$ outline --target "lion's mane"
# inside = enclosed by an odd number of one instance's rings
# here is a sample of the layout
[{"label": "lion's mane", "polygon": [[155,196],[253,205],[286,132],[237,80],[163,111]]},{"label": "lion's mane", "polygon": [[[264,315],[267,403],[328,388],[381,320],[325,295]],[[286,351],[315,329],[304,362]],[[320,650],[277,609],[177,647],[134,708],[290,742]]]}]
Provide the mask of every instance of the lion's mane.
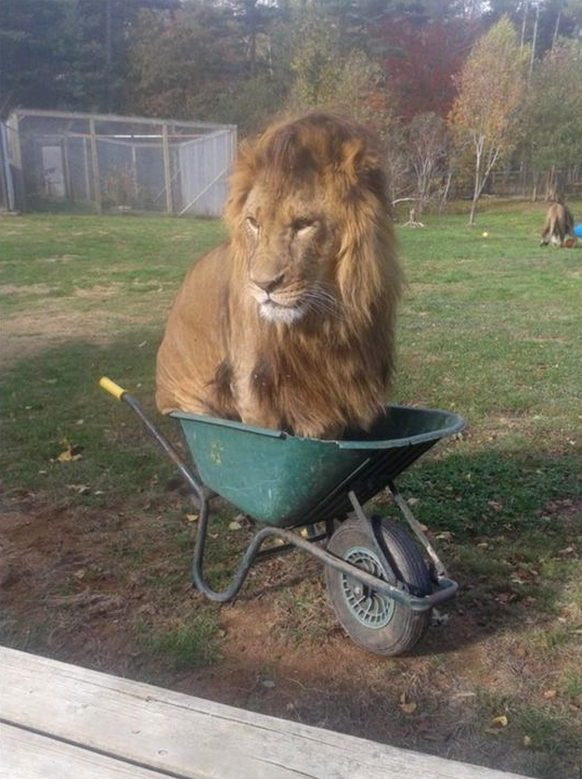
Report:
[{"label": "lion's mane", "polygon": [[[336,437],[349,428],[368,430],[382,410],[393,372],[395,312],[403,281],[396,257],[386,181],[376,140],[358,124],[334,114],[314,113],[274,125],[255,140],[242,144],[231,180],[225,214],[231,241],[203,257],[188,273],[171,308],[157,362],[157,405],[163,413],[180,410],[242,420],[249,424],[284,429],[302,437]],[[326,304],[312,307],[297,321],[267,321],[249,287],[256,264],[280,262],[280,254],[326,275]],[[286,245],[287,223],[300,189],[303,193],[301,207],[310,206],[309,191],[319,204],[317,234],[324,237],[311,240],[310,256],[294,260],[301,253],[292,237]],[[251,201],[261,214],[271,213],[282,224],[264,228],[256,246],[249,243],[247,210]]]}]

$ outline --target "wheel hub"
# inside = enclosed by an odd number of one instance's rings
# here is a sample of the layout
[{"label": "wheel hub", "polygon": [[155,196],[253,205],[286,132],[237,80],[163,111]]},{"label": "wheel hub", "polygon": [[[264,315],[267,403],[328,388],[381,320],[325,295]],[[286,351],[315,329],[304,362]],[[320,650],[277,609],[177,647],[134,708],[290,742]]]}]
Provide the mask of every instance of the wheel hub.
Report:
[{"label": "wheel hub", "polygon": [[[386,626],[390,621],[393,615],[395,605],[393,599],[383,595],[346,574],[341,574],[341,581],[342,592],[349,610],[357,620],[367,628],[378,629]],[[379,578],[386,579],[381,564],[376,555],[369,549],[362,547],[352,547],[344,556],[345,560],[358,568]]]}]

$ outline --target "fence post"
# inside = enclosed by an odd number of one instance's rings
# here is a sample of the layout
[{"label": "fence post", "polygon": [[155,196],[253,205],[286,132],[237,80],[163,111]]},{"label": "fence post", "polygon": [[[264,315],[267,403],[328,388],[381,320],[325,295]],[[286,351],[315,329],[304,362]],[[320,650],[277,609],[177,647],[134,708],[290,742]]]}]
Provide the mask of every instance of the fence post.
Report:
[{"label": "fence post", "polygon": [[137,210],[138,209],[139,199],[138,175],[137,172],[137,152],[136,148],[135,143],[132,143],[131,149],[132,159],[132,172],[134,195],[134,199],[133,208]]},{"label": "fence post", "polygon": [[84,171],[85,192],[87,201],[91,201],[91,191],[89,169],[89,158],[87,148],[87,141],[86,137],[82,137],[83,149]]},{"label": "fence post", "polygon": [[15,194],[7,141],[7,126],[2,122],[0,122],[0,156],[2,161],[0,166],[2,173],[4,183],[3,185],[6,197],[6,206],[11,213],[16,210]]},{"label": "fence post", "polygon": [[102,214],[102,201],[98,162],[97,145],[95,129],[95,121],[92,117],[89,122],[90,128],[91,161],[93,186],[97,213]]},{"label": "fence post", "polygon": [[70,173],[70,165],[68,145],[68,139],[65,134],[62,139],[62,147],[63,161],[65,185],[65,196],[71,203],[75,202]]},{"label": "fence post", "polygon": [[168,127],[165,122],[162,126],[162,144],[163,156],[164,172],[166,196],[166,210],[168,214],[173,214],[172,182],[171,179],[171,167],[169,147],[168,136]]},{"label": "fence post", "polygon": [[20,132],[20,121],[18,113],[15,111],[9,117],[6,123],[6,127],[10,132],[8,139],[10,151],[10,158],[9,162],[16,172],[16,183],[17,187],[16,194],[16,206],[22,210],[26,210],[27,204],[26,191],[22,161],[22,156]]}]

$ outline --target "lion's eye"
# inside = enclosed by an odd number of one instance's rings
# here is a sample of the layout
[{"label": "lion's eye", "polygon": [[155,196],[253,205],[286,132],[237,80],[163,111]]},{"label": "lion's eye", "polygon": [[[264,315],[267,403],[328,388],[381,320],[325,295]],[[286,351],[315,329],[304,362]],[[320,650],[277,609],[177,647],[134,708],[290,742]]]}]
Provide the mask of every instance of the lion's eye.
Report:
[{"label": "lion's eye", "polygon": [[258,232],[259,228],[259,224],[255,218],[251,216],[247,216],[246,219],[246,223],[249,228],[254,232]]},{"label": "lion's eye", "polygon": [[294,221],[292,225],[293,231],[297,234],[305,234],[315,226],[315,220],[307,218],[299,218]]}]

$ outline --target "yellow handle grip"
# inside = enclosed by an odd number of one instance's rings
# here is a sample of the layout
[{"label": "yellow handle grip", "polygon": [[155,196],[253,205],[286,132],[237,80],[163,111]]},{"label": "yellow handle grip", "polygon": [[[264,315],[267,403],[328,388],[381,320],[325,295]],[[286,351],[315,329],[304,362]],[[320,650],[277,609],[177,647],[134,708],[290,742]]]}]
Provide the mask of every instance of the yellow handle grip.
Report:
[{"label": "yellow handle grip", "polygon": [[99,381],[99,386],[106,391],[113,395],[116,399],[121,400],[122,395],[127,391],[107,377],[101,377]]}]

